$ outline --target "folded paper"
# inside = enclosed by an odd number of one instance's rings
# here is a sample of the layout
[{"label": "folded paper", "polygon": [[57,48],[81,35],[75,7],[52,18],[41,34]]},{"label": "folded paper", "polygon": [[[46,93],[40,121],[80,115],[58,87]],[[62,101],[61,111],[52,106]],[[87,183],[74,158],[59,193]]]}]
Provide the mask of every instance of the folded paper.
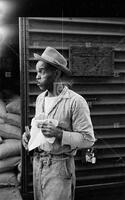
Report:
[{"label": "folded paper", "polygon": [[30,151],[36,148],[37,147],[42,146],[40,147],[45,146],[49,146],[49,144],[53,144],[55,140],[55,137],[50,137],[52,138],[46,137],[44,136],[41,130],[40,125],[44,124],[45,123],[51,123],[56,126],[58,126],[58,121],[54,119],[40,119],[40,117],[36,117],[38,118],[33,118],[31,124],[30,136],[31,135],[28,145],[29,152]]}]

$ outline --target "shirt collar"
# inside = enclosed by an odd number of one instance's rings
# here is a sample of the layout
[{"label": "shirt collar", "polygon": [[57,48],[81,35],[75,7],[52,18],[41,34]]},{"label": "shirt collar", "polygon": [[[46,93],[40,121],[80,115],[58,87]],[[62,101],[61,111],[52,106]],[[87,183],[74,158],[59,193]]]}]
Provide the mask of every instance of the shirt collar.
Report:
[{"label": "shirt collar", "polygon": [[[62,98],[70,98],[69,90],[67,86],[65,86],[62,91],[57,97]],[[42,95],[44,98],[47,94],[48,90],[47,90],[43,92]]]}]

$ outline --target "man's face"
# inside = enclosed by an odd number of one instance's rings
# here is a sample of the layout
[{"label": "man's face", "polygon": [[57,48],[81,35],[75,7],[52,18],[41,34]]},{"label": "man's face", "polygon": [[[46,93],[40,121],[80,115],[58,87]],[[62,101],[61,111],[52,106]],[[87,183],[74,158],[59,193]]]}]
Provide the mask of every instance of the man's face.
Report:
[{"label": "man's face", "polygon": [[51,67],[50,67],[43,61],[38,61],[36,65],[36,71],[37,73],[36,78],[37,84],[43,92],[44,91],[47,89],[50,90],[53,86],[53,84],[55,80],[56,76],[56,72],[55,68]]}]

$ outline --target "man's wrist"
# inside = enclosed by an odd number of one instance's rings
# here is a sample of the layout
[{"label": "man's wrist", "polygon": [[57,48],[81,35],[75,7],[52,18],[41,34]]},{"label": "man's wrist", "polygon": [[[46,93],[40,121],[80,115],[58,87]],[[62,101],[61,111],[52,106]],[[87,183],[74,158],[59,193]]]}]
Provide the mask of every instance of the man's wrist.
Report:
[{"label": "man's wrist", "polygon": [[57,135],[57,139],[60,141],[62,141],[63,131],[62,129],[59,129],[59,131]]}]

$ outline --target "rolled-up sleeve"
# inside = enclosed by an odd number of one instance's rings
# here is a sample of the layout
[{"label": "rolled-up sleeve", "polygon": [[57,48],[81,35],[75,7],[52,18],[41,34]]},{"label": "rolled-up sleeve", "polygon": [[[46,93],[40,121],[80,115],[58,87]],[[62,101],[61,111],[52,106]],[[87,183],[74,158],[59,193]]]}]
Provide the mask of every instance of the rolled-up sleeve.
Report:
[{"label": "rolled-up sleeve", "polygon": [[70,145],[72,149],[77,148],[87,148],[91,147],[94,143],[95,142],[95,138],[94,134],[93,127],[90,115],[90,111],[88,105],[86,101],[83,97],[79,96],[72,102],[71,110],[72,112],[71,122],[72,124],[72,131],[63,131],[62,141],[62,145]]}]

